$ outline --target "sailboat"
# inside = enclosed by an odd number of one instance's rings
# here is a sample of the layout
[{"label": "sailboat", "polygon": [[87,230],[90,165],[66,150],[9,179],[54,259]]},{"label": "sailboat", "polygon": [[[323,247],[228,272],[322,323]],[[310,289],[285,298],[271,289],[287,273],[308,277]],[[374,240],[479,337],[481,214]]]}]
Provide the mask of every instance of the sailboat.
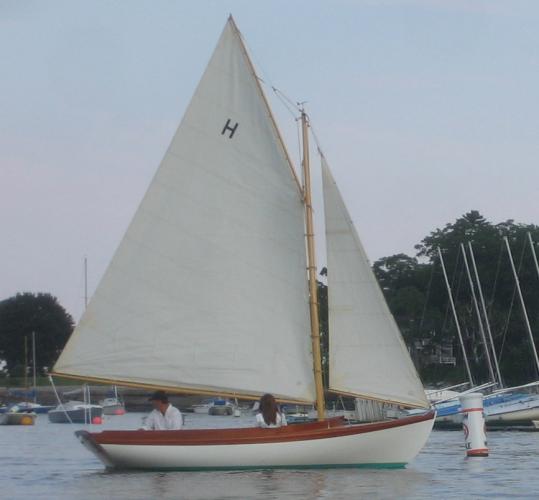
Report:
[{"label": "sailboat", "polygon": [[124,415],[126,412],[124,403],[118,394],[117,387],[113,386],[111,392],[103,399],[99,401],[99,406],[103,406],[103,415]]},{"label": "sailboat", "polygon": [[235,22],[230,17],[181,123],[125,235],[86,310],[53,369],[54,376],[179,393],[257,400],[269,391],[282,403],[316,404],[318,421],[273,429],[246,428],[163,431],[76,431],[77,438],[109,468],[169,470],[338,467],[402,467],[417,455],[428,439],[435,417],[397,327],[389,311],[326,161],[322,158],[329,274],[330,356],[330,390],[346,395],[426,409],[419,415],[361,425],[348,425],[343,418],[325,418],[319,335],[307,115],[301,110],[303,137],[303,185],[299,181]]},{"label": "sailboat", "polygon": [[[499,389],[484,397],[484,415],[487,426],[531,425],[533,421],[539,419],[539,395],[522,392],[526,390],[533,390],[539,383],[535,381],[518,387],[504,387],[499,366],[482,291],[471,242],[467,243],[484,317],[481,317],[464,245],[461,243],[460,247],[470,287],[485,351],[485,356],[489,370],[491,382],[475,387],[472,379],[465,348],[460,331],[458,318],[454,306],[451,289],[448,281],[442,254],[438,247],[438,253],[444,276],[453,314],[472,388],[468,392],[486,389],[498,384]],[[437,411],[437,417],[435,425],[440,428],[460,428],[463,420],[463,415],[460,404],[457,400],[459,393],[440,404],[433,404]],[[538,371],[539,369],[539,359],[522,296],[520,286],[508,240],[504,237],[509,259],[514,276],[530,340],[531,347]],[[482,324],[483,318],[490,342],[490,348]],[[533,242],[530,240],[533,254],[535,256]]]}]

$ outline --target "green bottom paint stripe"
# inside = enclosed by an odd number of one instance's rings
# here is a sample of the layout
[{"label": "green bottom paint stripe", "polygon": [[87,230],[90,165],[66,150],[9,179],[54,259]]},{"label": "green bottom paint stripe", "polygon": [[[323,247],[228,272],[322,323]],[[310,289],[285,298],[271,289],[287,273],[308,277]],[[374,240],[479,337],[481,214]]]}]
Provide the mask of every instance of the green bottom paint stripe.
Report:
[{"label": "green bottom paint stripe", "polygon": [[193,472],[231,471],[252,471],[275,470],[307,470],[311,469],[315,470],[322,469],[400,469],[405,468],[406,463],[362,463],[360,464],[325,464],[303,465],[249,466],[234,466],[212,467],[175,467],[153,468],[130,468],[126,469],[120,468],[114,468],[110,471],[122,471],[129,470],[141,472],[143,471],[152,472],[170,472],[174,471]]}]

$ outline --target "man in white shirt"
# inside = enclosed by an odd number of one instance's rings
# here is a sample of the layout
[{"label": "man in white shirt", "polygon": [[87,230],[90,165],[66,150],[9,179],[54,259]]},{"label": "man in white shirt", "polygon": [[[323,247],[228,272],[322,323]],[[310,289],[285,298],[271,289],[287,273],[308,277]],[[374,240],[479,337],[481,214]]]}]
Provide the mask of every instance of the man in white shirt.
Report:
[{"label": "man in white shirt", "polygon": [[149,400],[153,403],[154,409],[148,416],[142,428],[144,430],[179,430],[183,425],[183,419],[180,411],[169,403],[167,395],[164,391],[158,391],[153,394]]}]

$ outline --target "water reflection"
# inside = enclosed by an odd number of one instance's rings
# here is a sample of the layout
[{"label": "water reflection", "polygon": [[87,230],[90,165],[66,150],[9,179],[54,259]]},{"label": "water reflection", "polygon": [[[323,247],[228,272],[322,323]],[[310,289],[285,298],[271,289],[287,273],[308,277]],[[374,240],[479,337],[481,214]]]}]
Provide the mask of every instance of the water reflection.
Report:
[{"label": "water reflection", "polygon": [[[462,432],[433,432],[425,449],[407,469],[396,470],[339,469],[295,471],[203,472],[126,472],[106,473],[100,463],[79,444],[72,434],[77,426],[48,424],[46,417],[35,426],[26,428],[1,429],[0,479],[2,486],[0,498],[106,499],[110,498],[207,500],[212,499],[329,499],[384,498],[475,498],[489,496],[501,498],[537,498],[539,489],[538,467],[539,434],[499,432],[488,434],[490,453],[488,458],[465,458]],[[225,417],[194,418],[189,425],[202,427],[220,425],[251,425],[249,418],[226,421]],[[105,422],[108,428],[136,428],[140,422],[140,415],[129,415]]]}]

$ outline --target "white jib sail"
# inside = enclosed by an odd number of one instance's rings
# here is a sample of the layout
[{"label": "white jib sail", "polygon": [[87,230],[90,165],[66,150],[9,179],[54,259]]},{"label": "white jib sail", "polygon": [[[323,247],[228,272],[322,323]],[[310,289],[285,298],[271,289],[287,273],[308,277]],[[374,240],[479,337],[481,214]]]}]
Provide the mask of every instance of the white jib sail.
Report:
[{"label": "white jib sail", "polygon": [[329,319],[329,384],[331,390],[361,397],[394,402],[409,406],[429,407],[424,390],[400,333],[371,268],[367,257],[340,193],[324,158],[322,158],[322,170],[327,252]]},{"label": "white jib sail", "polygon": [[310,344],[303,206],[290,166],[233,21],[229,20],[183,119],[158,170],[87,309],[54,368],[54,373],[168,387],[255,396],[267,392],[293,401],[315,400]]}]

